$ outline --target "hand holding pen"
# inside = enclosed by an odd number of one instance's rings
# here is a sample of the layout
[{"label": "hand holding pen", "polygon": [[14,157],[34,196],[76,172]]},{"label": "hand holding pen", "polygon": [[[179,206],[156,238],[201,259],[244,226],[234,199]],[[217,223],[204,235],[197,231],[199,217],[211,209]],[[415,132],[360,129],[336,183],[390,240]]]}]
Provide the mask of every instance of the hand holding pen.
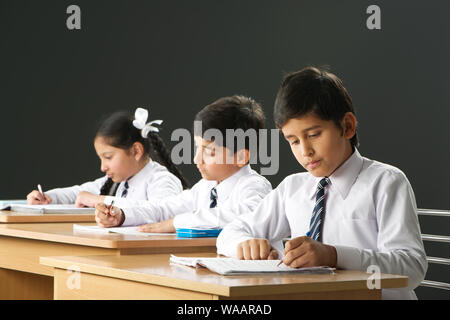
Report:
[{"label": "hand holding pen", "polygon": [[102,227],[114,227],[122,225],[125,219],[123,212],[120,208],[113,206],[114,202],[113,200],[109,206],[103,203],[97,203],[95,206],[96,209],[95,214],[95,219],[98,225]]},{"label": "hand holding pen", "polygon": [[38,190],[34,190],[30,193],[27,196],[27,202],[28,204],[39,205],[48,204],[52,202],[51,198],[42,191],[42,188],[40,184],[37,185]]}]

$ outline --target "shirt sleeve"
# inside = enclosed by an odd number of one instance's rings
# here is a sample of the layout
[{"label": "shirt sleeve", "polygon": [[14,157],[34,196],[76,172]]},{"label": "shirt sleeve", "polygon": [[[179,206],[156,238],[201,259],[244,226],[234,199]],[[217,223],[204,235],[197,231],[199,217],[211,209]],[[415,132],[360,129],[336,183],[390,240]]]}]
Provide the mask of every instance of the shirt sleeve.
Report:
[{"label": "shirt sleeve", "polygon": [[237,197],[233,197],[224,202],[224,204],[214,208],[200,208],[194,211],[175,216],[174,221],[174,228],[222,228],[240,215],[253,211],[263,199],[272,189],[270,183],[264,178],[247,179],[239,185],[235,187],[237,191]]},{"label": "shirt sleeve", "polygon": [[290,236],[290,229],[288,221],[286,217],[283,196],[283,185],[281,184],[277,188],[269,193],[259,204],[253,212],[249,212],[239,217],[224,227],[217,240],[217,253],[227,256],[233,257],[237,257],[237,247],[240,242],[255,238],[264,238],[270,241],[272,246],[276,248],[280,255],[282,252],[281,239]]},{"label": "shirt sleeve", "polygon": [[76,185],[71,187],[61,188],[56,188],[45,192],[45,194],[49,196],[52,200],[52,204],[71,204],[75,203],[77,197],[80,192],[83,191],[89,192],[95,194],[100,194],[100,191],[107,179],[107,176],[104,176],[93,181],[87,182],[80,185]]},{"label": "shirt sleeve", "polygon": [[424,278],[428,266],[421,236],[414,193],[404,173],[391,173],[379,186],[379,197],[375,200],[378,229],[377,251],[343,246],[336,246],[337,256],[337,267],[341,268],[367,271],[370,266],[378,267],[381,273],[395,274],[409,276],[408,289],[412,290],[417,287]]},{"label": "shirt sleeve", "polygon": [[154,223],[170,219],[174,217],[177,214],[188,212],[194,210],[194,189],[185,190],[177,195],[158,200],[159,201],[141,201],[139,207],[123,207],[122,210],[124,212],[125,218],[123,226],[133,226]]},{"label": "shirt sleeve", "polygon": [[105,197],[104,203],[108,205],[114,200],[114,205],[121,208],[130,207],[145,207],[148,201],[156,201],[180,194],[183,190],[181,182],[177,177],[172,174],[168,172],[163,172],[159,174],[152,177],[152,180],[147,182],[146,187],[146,199],[135,199],[125,198],[114,196],[109,196]]}]

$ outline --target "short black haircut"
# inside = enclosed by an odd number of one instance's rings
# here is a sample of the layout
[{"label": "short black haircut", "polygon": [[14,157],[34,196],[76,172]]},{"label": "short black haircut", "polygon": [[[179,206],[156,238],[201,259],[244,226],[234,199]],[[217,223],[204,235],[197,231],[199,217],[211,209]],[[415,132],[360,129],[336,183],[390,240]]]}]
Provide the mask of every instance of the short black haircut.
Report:
[{"label": "short black haircut", "polygon": [[[259,144],[259,130],[264,128],[264,124],[265,118],[263,110],[259,103],[251,98],[241,95],[232,95],[234,96],[220,98],[202,109],[195,117],[195,121],[202,121],[202,136],[207,129],[216,129],[220,131],[224,140],[223,142],[225,147],[230,145],[227,139],[226,130],[229,129],[236,130],[241,129],[245,132],[249,129],[256,129],[257,149]],[[249,149],[249,139],[245,138],[245,149]],[[237,152],[237,139],[234,139],[234,148],[233,152]]]},{"label": "short black haircut", "polygon": [[[274,119],[276,127],[280,129],[288,120],[312,113],[324,120],[331,120],[341,129],[341,120],[347,112],[355,113],[352,100],[342,82],[336,75],[319,68],[309,66],[299,71],[287,74],[283,80],[276,98],[274,110]],[[358,147],[359,143],[357,132],[350,140],[352,148]]]}]

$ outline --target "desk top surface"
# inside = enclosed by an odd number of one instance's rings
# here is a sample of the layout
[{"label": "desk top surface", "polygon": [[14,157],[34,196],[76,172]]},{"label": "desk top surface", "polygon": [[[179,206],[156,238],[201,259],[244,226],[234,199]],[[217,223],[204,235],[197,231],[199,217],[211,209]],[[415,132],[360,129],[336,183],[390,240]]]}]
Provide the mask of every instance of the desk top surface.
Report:
[{"label": "desk top surface", "polygon": [[[147,248],[151,247],[166,248],[175,247],[179,248],[184,247],[215,247],[216,242],[216,238],[197,238],[193,239],[183,238],[177,238],[176,235],[158,236],[142,236],[115,234],[101,234],[93,232],[81,231],[74,231],[72,223],[36,223],[28,224],[23,223],[19,224],[0,224],[0,236],[4,236],[47,241],[80,245],[107,248],[114,248],[118,249],[125,248]],[[83,225],[95,225],[95,223],[80,223]]]},{"label": "desk top surface", "polygon": [[16,212],[4,210],[0,210],[0,223],[42,223],[65,222],[95,222],[95,214],[51,214],[29,213]]},{"label": "desk top surface", "polygon": [[[225,296],[259,295],[263,292],[267,294],[293,293],[317,291],[350,290],[356,290],[367,289],[367,280],[372,274],[360,271],[344,270],[337,270],[334,275],[324,274],[260,274],[240,276],[223,276],[212,272],[205,268],[195,268],[169,263],[170,254],[151,254],[149,255],[117,256],[98,256],[78,257],[74,256],[52,257],[41,257],[40,262],[45,265],[63,269],[70,269],[76,266],[82,272],[115,278],[200,292]],[[404,276],[381,274],[381,288],[394,288],[407,286],[408,278]],[[214,257],[218,255],[211,253],[203,253],[191,254],[185,253],[178,256]]]}]

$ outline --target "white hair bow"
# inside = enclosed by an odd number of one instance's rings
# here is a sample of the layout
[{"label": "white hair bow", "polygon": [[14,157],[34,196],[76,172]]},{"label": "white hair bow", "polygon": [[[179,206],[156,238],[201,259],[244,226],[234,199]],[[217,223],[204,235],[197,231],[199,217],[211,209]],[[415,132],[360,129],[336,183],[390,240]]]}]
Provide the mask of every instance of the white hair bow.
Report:
[{"label": "white hair bow", "polygon": [[160,125],[163,121],[164,120],[154,120],[147,123],[146,123],[148,116],[148,111],[145,109],[141,108],[137,108],[135,112],[135,120],[133,120],[133,124],[136,128],[141,130],[141,133],[143,138],[147,138],[149,132],[159,132],[159,129],[156,127],[152,124],[156,124]]}]

